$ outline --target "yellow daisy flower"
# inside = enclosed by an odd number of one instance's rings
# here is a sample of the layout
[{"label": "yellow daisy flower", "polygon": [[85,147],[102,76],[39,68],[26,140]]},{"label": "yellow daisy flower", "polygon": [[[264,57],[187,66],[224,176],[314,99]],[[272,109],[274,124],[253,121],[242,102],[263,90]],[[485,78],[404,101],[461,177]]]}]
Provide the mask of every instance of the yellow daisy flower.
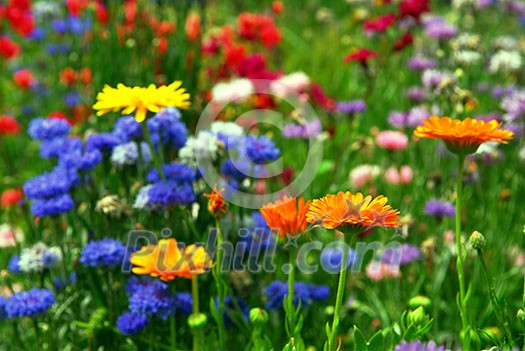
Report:
[{"label": "yellow daisy flower", "polygon": [[186,88],[181,88],[182,81],[176,81],[169,85],[158,87],[152,84],[146,88],[142,87],[128,87],[122,84],[118,84],[116,89],[107,85],[96,96],[97,101],[93,106],[93,110],[98,110],[97,115],[100,116],[111,111],[117,111],[121,109],[123,116],[135,112],[135,118],[139,123],[146,119],[147,110],[155,113],[166,107],[175,107],[187,110],[190,106],[190,94],[186,92]]}]

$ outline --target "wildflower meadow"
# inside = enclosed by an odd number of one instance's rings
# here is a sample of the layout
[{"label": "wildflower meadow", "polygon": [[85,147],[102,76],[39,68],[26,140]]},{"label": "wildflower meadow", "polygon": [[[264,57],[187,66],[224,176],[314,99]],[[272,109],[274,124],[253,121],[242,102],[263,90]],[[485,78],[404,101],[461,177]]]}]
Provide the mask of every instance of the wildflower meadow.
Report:
[{"label": "wildflower meadow", "polygon": [[0,0],[0,351],[117,351],[121,350],[184,351],[284,350],[289,351],[436,351],[525,350],[525,208],[525,99],[525,0],[258,0]]}]

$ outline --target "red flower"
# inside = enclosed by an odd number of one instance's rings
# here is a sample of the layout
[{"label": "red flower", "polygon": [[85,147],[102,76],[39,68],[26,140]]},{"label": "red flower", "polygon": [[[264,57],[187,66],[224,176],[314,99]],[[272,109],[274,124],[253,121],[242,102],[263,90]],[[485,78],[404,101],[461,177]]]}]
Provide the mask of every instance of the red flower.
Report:
[{"label": "red flower", "polygon": [[0,117],[0,136],[2,135],[13,134],[17,134],[19,133],[21,129],[16,119],[11,116],[5,115],[1,116]]},{"label": "red flower", "polygon": [[370,20],[366,20],[363,25],[364,30],[368,32],[383,32],[387,30],[395,21],[397,17],[393,14],[386,14],[388,15],[381,16]]},{"label": "red flower", "polygon": [[60,82],[65,85],[71,85],[75,82],[76,78],[76,73],[74,69],[70,67],[67,67],[61,71],[59,75],[60,77]]},{"label": "red flower", "polygon": [[109,23],[108,22],[108,15],[107,10],[102,1],[101,0],[97,0],[96,3],[96,15],[100,23],[105,24]]},{"label": "red flower", "polygon": [[402,17],[409,16],[407,17],[412,17],[419,21],[421,15],[425,12],[430,12],[430,0],[405,0],[400,3],[399,8],[399,16]]},{"label": "red flower", "polygon": [[0,205],[5,208],[8,207],[13,206],[20,203],[20,202],[23,198],[24,195],[22,189],[8,189],[4,191],[3,191],[0,198]]},{"label": "red flower", "polygon": [[334,109],[335,107],[335,103],[334,99],[331,98],[326,95],[320,85],[316,84],[312,84],[311,87],[311,95],[314,101],[324,109],[330,111]]},{"label": "red flower", "polygon": [[9,37],[5,36],[1,36],[0,39],[0,55],[1,55],[9,59],[14,57],[18,55],[20,51],[20,49],[17,43],[11,40]]},{"label": "red flower", "polygon": [[192,13],[187,17],[185,27],[186,32],[187,36],[190,41],[196,41],[201,33],[201,22],[200,17],[197,13]]},{"label": "red flower", "polygon": [[29,0],[11,0],[5,9],[5,16],[14,30],[19,34],[23,36],[27,36],[33,32],[35,25],[34,20],[30,12],[31,4]]},{"label": "red flower", "polygon": [[353,61],[358,62],[365,65],[367,64],[368,60],[379,57],[379,55],[375,52],[366,48],[361,48],[361,49],[354,51],[348,55],[344,58],[344,63],[348,63]]},{"label": "red flower", "polygon": [[259,34],[262,42],[264,46],[269,47],[271,47],[277,45],[281,40],[281,34],[279,29],[272,24],[272,25],[265,26],[261,29]]},{"label": "red flower", "polygon": [[410,32],[406,32],[403,36],[395,42],[394,47],[393,46],[394,51],[399,51],[404,49],[404,48],[413,44],[413,37]]},{"label": "red flower", "polygon": [[90,85],[92,82],[92,73],[90,69],[91,68],[82,68],[78,73],[78,78],[86,85]]},{"label": "red flower", "polygon": [[237,20],[238,32],[241,37],[248,40],[255,40],[259,26],[259,18],[257,14],[254,14],[245,12],[239,15]]},{"label": "red flower", "polygon": [[20,87],[25,89],[29,87],[35,83],[35,80],[30,70],[28,69],[22,69],[17,71],[13,74],[13,76],[14,82]]},{"label": "red flower", "polygon": [[59,111],[55,111],[50,113],[49,112],[48,119],[57,119],[66,121],[70,124],[72,124],[69,118],[63,113]]},{"label": "red flower", "polygon": [[86,0],[66,0],[66,6],[70,15],[76,17],[80,15],[83,9],[87,7],[88,5],[88,1]]},{"label": "red flower", "polygon": [[284,3],[281,1],[274,1],[272,4],[272,11],[277,14],[281,14],[283,12],[284,8]]}]

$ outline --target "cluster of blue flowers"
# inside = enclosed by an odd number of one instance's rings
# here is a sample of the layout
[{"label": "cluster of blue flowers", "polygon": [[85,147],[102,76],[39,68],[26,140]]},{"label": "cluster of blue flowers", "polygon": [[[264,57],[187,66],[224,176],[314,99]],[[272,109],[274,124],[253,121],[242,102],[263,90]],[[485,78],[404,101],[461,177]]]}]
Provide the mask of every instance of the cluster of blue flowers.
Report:
[{"label": "cluster of blue flowers", "polygon": [[178,312],[184,315],[188,315],[192,313],[192,301],[190,293],[170,293],[169,288],[166,284],[158,280],[154,280],[148,277],[131,277],[126,284],[126,291],[130,294],[129,303],[129,311],[121,315],[117,321],[117,326],[121,332],[125,335],[135,334],[143,330],[149,323],[149,319],[156,317],[160,318],[164,320]]},{"label": "cluster of blue flowers", "polygon": [[55,216],[69,211],[74,207],[74,203],[69,193],[72,187],[80,184],[79,172],[89,172],[102,161],[102,155],[99,150],[85,147],[80,139],[76,137],[68,137],[71,128],[67,121],[54,118],[36,118],[29,124],[29,134],[34,140],[41,141],[40,154],[43,158],[58,158],[58,165],[50,172],[36,177],[26,182],[24,186],[24,191],[29,199],[34,200],[31,208],[33,215],[38,217]]},{"label": "cluster of blue flowers", "polygon": [[112,267],[122,263],[126,254],[126,248],[122,242],[113,239],[105,238],[98,241],[92,241],[85,245],[81,253],[80,262],[86,266],[93,267]]},{"label": "cluster of blue flowers", "polygon": [[30,290],[18,292],[14,294],[8,299],[0,299],[0,318],[1,320],[3,315],[9,318],[30,316],[31,317],[45,313],[53,304],[55,302],[55,298],[53,292],[47,289],[38,289],[34,288]]},{"label": "cluster of blue flowers", "polygon": [[[302,307],[305,307],[316,301],[322,301],[328,298],[330,294],[330,290],[328,286],[309,284],[302,282],[296,282],[294,285],[294,302],[295,306],[298,306],[300,300]],[[265,290],[265,294],[268,300],[266,304],[266,309],[271,310],[276,310],[282,308],[284,298],[288,293],[288,283],[281,281],[273,281]]]},{"label": "cluster of blue flowers", "polygon": [[51,25],[53,30],[57,33],[61,35],[65,34],[69,32],[75,35],[80,35],[91,28],[92,24],[89,19],[82,19],[76,16],[70,16],[64,19],[59,18],[52,20]]}]

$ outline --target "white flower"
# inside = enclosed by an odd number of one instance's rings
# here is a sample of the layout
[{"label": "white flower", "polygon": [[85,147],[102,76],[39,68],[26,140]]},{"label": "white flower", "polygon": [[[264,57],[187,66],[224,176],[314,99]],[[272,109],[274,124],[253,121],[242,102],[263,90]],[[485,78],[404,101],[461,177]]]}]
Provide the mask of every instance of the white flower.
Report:
[{"label": "white flower", "polygon": [[196,156],[198,153],[203,154],[208,154],[211,160],[215,160],[217,156],[219,150],[218,145],[218,139],[216,135],[210,131],[200,131],[197,135],[197,137],[190,136],[187,141],[185,146],[179,150],[179,157],[183,163],[190,164],[194,164],[196,160]]},{"label": "white flower", "polygon": [[233,122],[216,121],[211,124],[210,130],[216,135],[230,136],[235,137],[239,137],[243,135],[244,133],[242,127],[237,124]]},{"label": "white flower", "polygon": [[[117,146],[113,149],[111,157],[111,162],[115,165],[119,167],[130,165],[134,165],[137,161],[139,156],[138,151],[137,143],[133,142],[129,142]],[[151,154],[148,146],[145,142],[141,142],[141,147],[142,155],[144,164],[151,162]]]},{"label": "white flower", "polygon": [[236,79],[227,82],[221,82],[216,84],[212,89],[212,98],[213,102],[221,103],[225,103],[232,102],[240,103],[246,100],[248,96],[254,93],[254,87],[252,82],[248,79],[244,78]]},{"label": "white flower", "polygon": [[489,66],[489,70],[494,73],[497,72],[501,72],[506,73],[516,71],[520,69],[522,65],[522,58],[519,52],[515,51],[509,51],[501,50],[494,54],[490,60]]},{"label": "white flower", "polygon": [[40,1],[36,2],[32,5],[33,13],[36,17],[53,16],[53,15],[57,16],[60,14],[61,10],[58,4],[51,1]]},{"label": "white flower", "polygon": [[21,271],[26,272],[37,272],[42,271],[47,268],[47,269],[51,268],[55,265],[62,260],[62,255],[60,249],[57,247],[49,247],[43,243],[39,242],[30,248],[23,249],[21,253],[18,265]]},{"label": "white flower", "polygon": [[481,59],[481,55],[477,52],[472,50],[462,50],[454,53],[454,58],[457,63],[467,65],[472,64],[477,62]]},{"label": "white flower", "polygon": [[499,145],[499,143],[495,142],[485,142],[480,145],[475,153],[475,154],[479,154],[488,153],[490,154],[494,153],[497,149]]},{"label": "white flower", "polygon": [[150,183],[149,185],[141,187],[135,199],[135,201],[133,205],[133,208],[140,209],[145,209],[149,208],[148,204],[150,199],[148,193],[150,189],[152,186]]},{"label": "white flower", "polygon": [[310,80],[308,76],[303,72],[294,72],[271,82],[270,87],[270,92],[275,95],[282,98],[292,93],[298,93],[302,91],[310,85]]},{"label": "white flower", "polygon": [[500,36],[495,38],[494,38],[492,42],[493,46],[497,49],[511,51],[516,47],[517,43],[517,39],[511,36]]}]

